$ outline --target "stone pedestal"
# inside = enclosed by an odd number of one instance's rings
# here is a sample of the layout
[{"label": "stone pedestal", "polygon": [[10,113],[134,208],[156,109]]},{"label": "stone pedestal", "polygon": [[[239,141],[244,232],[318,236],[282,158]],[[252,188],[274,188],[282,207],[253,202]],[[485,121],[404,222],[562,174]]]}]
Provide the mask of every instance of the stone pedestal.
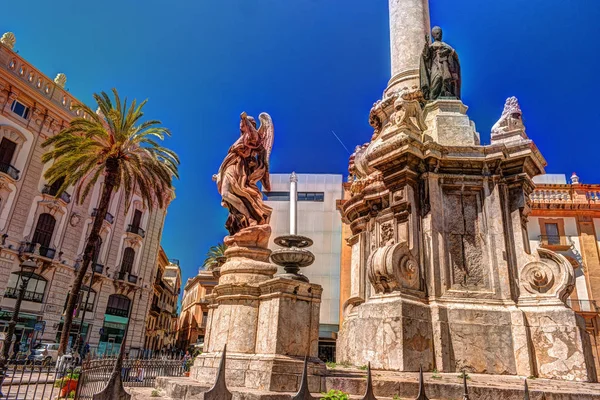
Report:
[{"label": "stone pedestal", "polygon": [[228,386],[276,392],[298,390],[305,356],[309,356],[309,384],[314,391],[320,391],[325,365],[317,358],[319,317],[322,288],[318,285],[296,280],[273,276],[277,269],[275,265],[267,262],[270,251],[262,246],[267,230],[259,231],[257,227],[255,241],[229,240],[229,247],[226,252],[227,260],[221,267],[219,282],[210,298],[210,307],[205,344],[207,352],[199,356],[191,369],[190,377],[201,384],[209,387],[214,383],[222,350],[227,344],[227,359],[226,378]]},{"label": "stone pedestal", "polygon": [[427,128],[423,134],[423,142],[431,140],[441,145],[450,146],[471,146],[480,144],[479,134],[476,132],[475,125],[466,114],[468,107],[463,104],[460,100],[442,98],[427,104],[424,109],[424,117]]},{"label": "stone pedestal", "polygon": [[418,371],[421,367],[425,370],[433,370],[434,362],[434,353],[432,327],[430,311],[428,306],[418,299],[410,299],[397,294],[385,296],[373,296],[368,303],[363,304],[345,317],[343,329],[339,332],[338,341],[337,356],[338,360],[351,360],[353,364],[360,366],[370,364],[373,369],[409,371]]}]

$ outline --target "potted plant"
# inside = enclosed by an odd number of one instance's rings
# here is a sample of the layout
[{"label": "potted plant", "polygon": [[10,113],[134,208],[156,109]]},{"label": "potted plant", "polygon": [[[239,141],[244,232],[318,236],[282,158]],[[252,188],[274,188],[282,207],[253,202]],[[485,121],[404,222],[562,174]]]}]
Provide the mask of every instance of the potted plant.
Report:
[{"label": "potted plant", "polygon": [[70,394],[76,392],[77,387],[80,374],[77,370],[68,374],[64,377],[55,381],[54,387],[60,388],[60,392],[59,396],[62,398],[69,398]]}]

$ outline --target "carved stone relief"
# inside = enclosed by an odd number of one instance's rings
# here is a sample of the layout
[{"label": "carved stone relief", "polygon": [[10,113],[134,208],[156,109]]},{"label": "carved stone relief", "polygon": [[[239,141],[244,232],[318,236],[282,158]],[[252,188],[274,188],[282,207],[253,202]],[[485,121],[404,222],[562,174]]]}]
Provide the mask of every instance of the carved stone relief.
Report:
[{"label": "carved stone relief", "polygon": [[519,282],[521,290],[520,295],[520,301],[530,299],[538,302],[544,299],[553,300],[558,299],[564,302],[574,288],[575,280],[572,266],[568,260],[563,256],[550,250],[542,248],[537,248],[538,260],[530,262],[521,267],[519,275]]},{"label": "carved stone relief", "polygon": [[480,227],[480,220],[481,202],[479,193],[474,191],[452,190],[444,193],[444,213],[446,237],[446,242],[452,289],[477,289],[489,287],[489,273],[484,251],[485,245]]}]

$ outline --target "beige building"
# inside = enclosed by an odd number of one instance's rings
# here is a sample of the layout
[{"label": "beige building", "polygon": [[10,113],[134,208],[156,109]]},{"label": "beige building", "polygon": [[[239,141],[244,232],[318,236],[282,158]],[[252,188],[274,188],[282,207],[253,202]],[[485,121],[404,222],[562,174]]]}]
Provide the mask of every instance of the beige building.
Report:
[{"label": "beige building", "polygon": [[153,295],[146,324],[146,335],[144,349],[148,350],[152,353],[160,351],[167,351],[175,349],[175,345],[177,325],[177,303],[180,292],[181,282],[181,271],[177,260],[170,261],[167,256],[163,248],[161,247],[158,254],[156,275],[153,284]]},{"label": "beige building", "polygon": [[582,184],[574,173],[568,183],[565,175],[556,175],[544,175],[534,178],[536,188],[531,196],[532,211],[527,224],[531,248],[534,249],[539,247],[551,250],[561,254],[572,264],[575,281],[575,287],[566,303],[585,320],[585,327],[590,336],[597,371],[600,371],[600,310],[597,302],[600,296],[600,184]]},{"label": "beige building", "polygon": [[187,280],[186,285],[185,284],[180,316],[178,324],[177,341],[177,348],[186,350],[193,346],[200,346],[204,343],[204,339],[208,315],[208,302],[205,297],[212,293],[213,288],[217,285],[218,280],[211,271],[201,270],[196,276]]},{"label": "beige building", "polygon": [[[18,294],[19,264],[31,256],[38,262],[37,275],[31,279],[25,293],[16,332],[18,340],[25,343],[35,340],[54,342],[60,337],[63,316],[68,294],[81,260],[86,238],[91,227],[102,181],[97,185],[82,205],[71,201],[72,187],[58,199],[54,197],[58,185],[49,186],[42,176],[48,165],[42,165],[41,158],[44,151],[41,146],[45,139],[56,134],[79,114],[72,107],[79,102],[64,88],[66,77],[60,73],[53,81],[12,50],[15,36],[4,34],[0,49],[0,331],[5,330]],[[71,333],[71,341],[81,332],[83,343],[88,342],[93,350],[105,353],[118,352],[126,324],[130,323],[128,346],[132,349],[140,349],[144,346],[145,320],[150,310],[157,256],[165,214],[164,210],[148,210],[136,195],[126,213],[123,193],[117,192],[113,197],[101,233],[101,242],[92,279],[91,272],[85,283],[90,290],[83,293]]]}]

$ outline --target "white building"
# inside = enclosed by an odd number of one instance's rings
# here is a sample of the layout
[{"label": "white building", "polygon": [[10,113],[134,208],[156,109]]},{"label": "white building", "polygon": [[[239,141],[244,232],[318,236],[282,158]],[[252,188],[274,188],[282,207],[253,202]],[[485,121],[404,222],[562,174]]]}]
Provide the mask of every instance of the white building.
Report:
[{"label": "white building", "polygon": [[[309,249],[315,256],[315,261],[311,266],[304,268],[301,272],[309,278],[311,283],[316,283],[323,287],[322,301],[320,311],[320,334],[319,353],[322,358],[334,360],[335,350],[335,337],[339,327],[339,303],[341,244],[342,226],[340,216],[336,209],[336,201],[342,199],[343,191],[343,176],[331,174],[297,174],[298,182],[298,235],[307,236],[315,242]],[[265,194],[266,203],[273,208],[271,220],[271,226],[273,230],[270,241],[270,248],[275,249],[279,247],[273,243],[273,239],[279,236],[289,234],[290,182],[290,174],[271,174],[271,192]]]}]

